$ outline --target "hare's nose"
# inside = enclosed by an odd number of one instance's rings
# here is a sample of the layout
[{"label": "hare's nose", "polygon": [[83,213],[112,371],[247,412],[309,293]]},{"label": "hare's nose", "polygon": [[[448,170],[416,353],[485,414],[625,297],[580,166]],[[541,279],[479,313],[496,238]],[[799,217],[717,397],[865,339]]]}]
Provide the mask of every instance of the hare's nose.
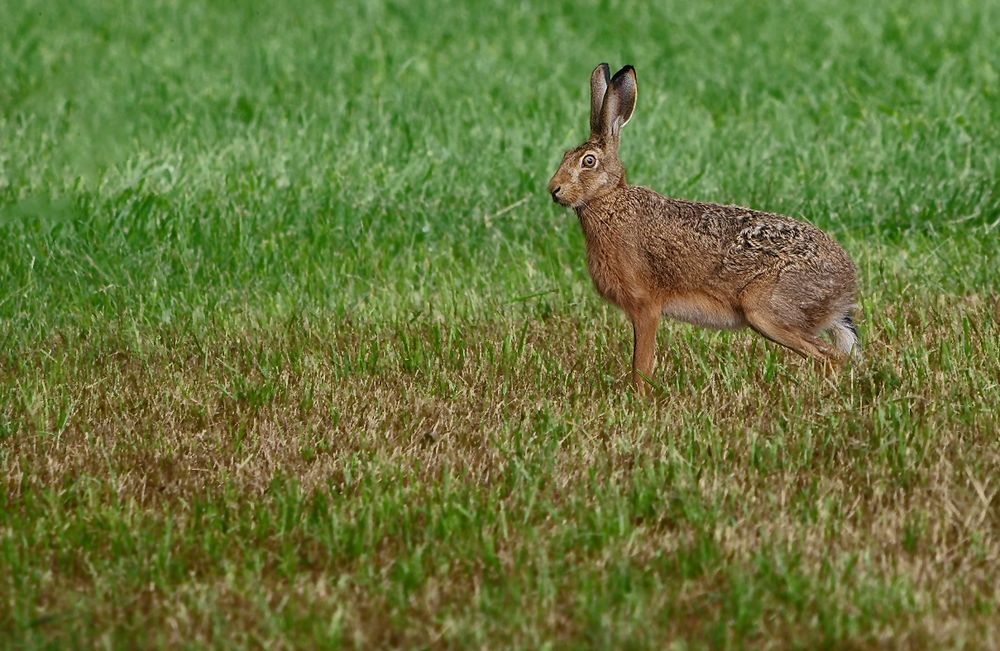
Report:
[{"label": "hare's nose", "polygon": [[561,192],[561,186],[559,186],[552,190],[551,189],[551,194],[554,201],[558,201],[560,192]]}]

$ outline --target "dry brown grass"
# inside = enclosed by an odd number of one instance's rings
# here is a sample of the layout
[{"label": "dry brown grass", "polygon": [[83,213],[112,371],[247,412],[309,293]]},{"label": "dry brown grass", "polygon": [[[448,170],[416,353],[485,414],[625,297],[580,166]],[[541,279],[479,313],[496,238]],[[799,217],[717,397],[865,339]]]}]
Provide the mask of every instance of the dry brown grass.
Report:
[{"label": "dry brown grass", "polygon": [[995,646],[1000,546],[996,480],[998,469],[996,302],[956,300],[940,305],[901,304],[870,325],[867,363],[837,375],[817,369],[746,334],[709,334],[671,325],[661,338],[660,392],[646,402],[623,390],[627,342],[613,311],[590,323],[568,315],[524,323],[517,319],[461,324],[427,323],[380,328],[373,340],[364,325],[298,322],[279,331],[230,332],[208,341],[168,331],[138,344],[109,335],[86,341],[66,338],[4,362],[7,432],[0,441],[5,501],[1,538],[8,570],[0,586],[4,630],[23,641],[79,639],[292,647],[322,638],[360,645],[616,645],[660,646],[670,639],[710,645],[884,647]]}]

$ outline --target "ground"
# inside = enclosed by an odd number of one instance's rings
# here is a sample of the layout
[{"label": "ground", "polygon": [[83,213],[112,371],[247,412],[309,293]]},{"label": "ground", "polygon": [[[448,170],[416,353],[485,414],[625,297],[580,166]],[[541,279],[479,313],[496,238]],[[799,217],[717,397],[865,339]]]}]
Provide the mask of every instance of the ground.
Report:
[{"label": "ground", "polygon": [[[1000,5],[996,2],[818,2],[626,4],[388,3],[28,0],[5,9],[0,29],[0,554],[0,646],[19,648],[109,647],[842,648],[996,648],[1000,643],[1000,440],[1000,294],[1000,129]],[[808,219],[838,238],[860,266],[864,362],[833,374],[746,332],[718,333],[670,322],[661,327],[654,396],[643,400],[628,389],[631,328],[590,286],[577,217],[553,205],[544,188],[562,154],[587,135],[589,71],[599,62],[636,65],[641,93],[621,149],[631,180],[677,197],[747,205]]]}]

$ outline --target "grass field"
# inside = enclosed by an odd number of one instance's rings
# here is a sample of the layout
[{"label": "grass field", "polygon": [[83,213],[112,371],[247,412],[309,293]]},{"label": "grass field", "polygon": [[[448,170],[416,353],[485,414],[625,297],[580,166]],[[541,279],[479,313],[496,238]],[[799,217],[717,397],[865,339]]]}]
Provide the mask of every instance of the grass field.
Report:
[{"label": "grass field", "polygon": [[[629,4],[617,9],[605,2],[471,3],[23,0],[0,11],[0,648],[265,647],[659,648],[1000,648],[1000,261],[1000,2],[925,0]],[[717,333],[669,323],[661,327],[655,395],[644,401],[627,388],[631,328],[591,289],[577,217],[553,205],[544,189],[564,150],[586,136],[589,71],[600,61],[637,66],[641,93],[621,151],[633,181],[675,196],[747,205],[804,217],[833,233],[859,263],[866,362],[832,375],[748,333]]]}]

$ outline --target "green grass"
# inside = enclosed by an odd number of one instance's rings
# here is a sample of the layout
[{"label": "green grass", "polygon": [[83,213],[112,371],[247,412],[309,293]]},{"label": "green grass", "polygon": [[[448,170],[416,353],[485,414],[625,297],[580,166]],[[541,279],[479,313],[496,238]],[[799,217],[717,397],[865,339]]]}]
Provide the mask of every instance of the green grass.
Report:
[{"label": "green grass", "polygon": [[[130,647],[995,648],[1000,644],[1000,528],[996,479],[1000,474],[1000,167],[1000,5],[996,2],[786,2],[609,7],[607,3],[449,3],[27,2],[0,11],[0,577],[0,648]],[[551,204],[543,188],[565,150],[586,136],[589,72],[599,61],[636,66],[642,92],[621,151],[633,181],[675,196],[749,205],[805,217],[837,236],[860,265],[866,362],[831,375],[750,334],[710,332],[675,323],[662,326],[655,396],[644,401],[626,388],[631,329],[590,287],[576,216]]]}]

